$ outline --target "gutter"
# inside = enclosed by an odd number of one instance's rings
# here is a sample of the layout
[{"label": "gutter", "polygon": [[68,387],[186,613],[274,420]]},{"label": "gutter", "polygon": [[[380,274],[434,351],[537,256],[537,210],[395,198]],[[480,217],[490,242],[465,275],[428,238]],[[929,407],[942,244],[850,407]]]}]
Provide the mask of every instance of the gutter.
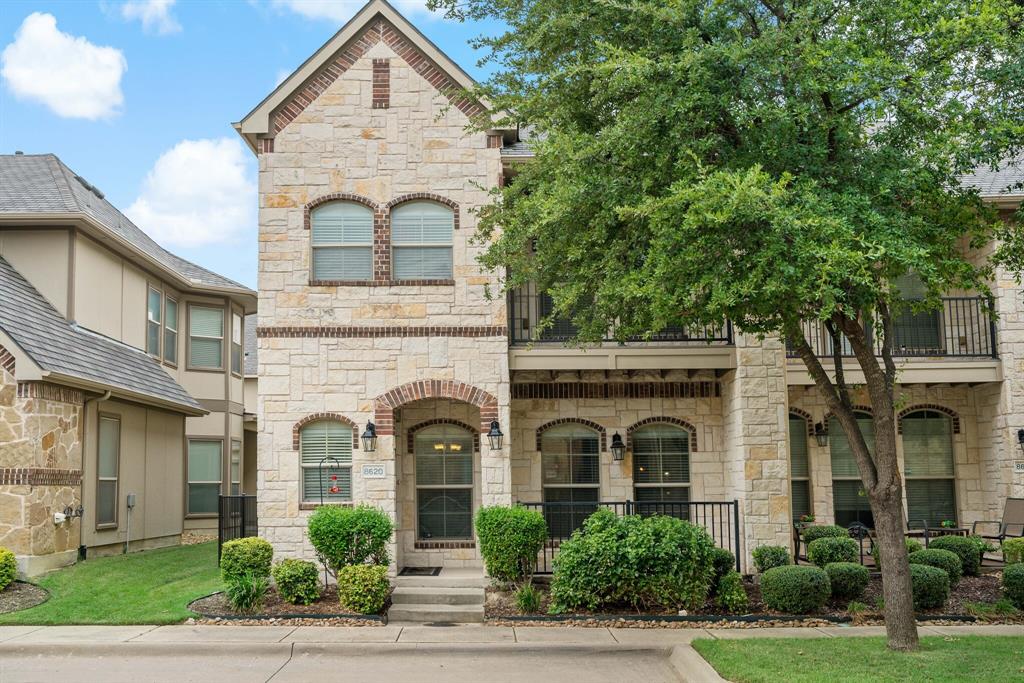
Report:
[{"label": "gutter", "polygon": [[[108,389],[105,393],[98,397],[86,398],[83,402],[83,410],[81,420],[82,425],[81,444],[81,478],[80,505],[84,506],[84,488],[86,480],[86,466],[87,462],[85,445],[86,441],[86,425],[88,421],[88,406],[90,402],[101,402],[110,399],[112,391]],[[79,559],[85,559],[86,553],[86,547],[84,541],[84,512],[79,518]]]},{"label": "gutter", "polygon": [[70,375],[48,371],[43,371],[42,377],[56,383],[96,392],[105,392],[109,394],[115,394],[115,398],[123,398],[133,402],[169,410],[194,417],[202,417],[210,412],[201,407],[164,399],[119,387],[111,389],[110,385]]}]

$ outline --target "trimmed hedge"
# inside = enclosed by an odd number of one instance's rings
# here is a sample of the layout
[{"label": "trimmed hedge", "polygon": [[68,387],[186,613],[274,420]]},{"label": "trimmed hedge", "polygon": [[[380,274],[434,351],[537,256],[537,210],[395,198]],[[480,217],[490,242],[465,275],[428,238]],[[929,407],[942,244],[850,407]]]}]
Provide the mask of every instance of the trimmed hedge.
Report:
[{"label": "trimmed hedge", "polygon": [[265,580],[270,577],[273,548],[269,542],[259,537],[246,537],[225,542],[222,547],[220,565],[222,579],[227,585],[238,581],[247,574],[255,578],[261,578]]},{"label": "trimmed hedge", "polygon": [[714,576],[712,580],[712,588],[717,592],[721,579],[726,575],[735,570],[736,564],[736,559],[732,552],[723,548],[715,547],[712,552],[712,562],[714,569]]},{"label": "trimmed hedge", "polygon": [[830,596],[831,588],[828,574],[819,567],[803,565],[790,565],[772,568],[763,574],[761,580],[762,599],[769,609],[789,614],[803,614],[821,610]]},{"label": "trimmed hedge", "polygon": [[315,564],[306,560],[292,559],[284,559],[273,566],[271,572],[279,594],[287,602],[298,605],[307,605],[320,598],[319,574]]},{"label": "trimmed hedge", "polygon": [[475,526],[481,554],[489,576],[499,581],[507,583],[519,583],[532,576],[538,555],[547,537],[547,526],[543,515],[538,511],[518,506],[512,507],[493,506],[480,508],[476,515]]},{"label": "trimmed hedge", "polygon": [[976,576],[980,575],[981,552],[977,543],[969,538],[947,535],[931,540],[928,545],[928,549],[939,549],[951,551],[960,557],[964,576]]},{"label": "trimmed hedge", "polygon": [[341,567],[337,574],[339,600],[342,606],[360,614],[379,614],[383,609],[390,594],[391,586],[387,575],[388,567],[384,565],[357,564]]},{"label": "trimmed hedge", "polygon": [[833,599],[846,601],[858,599],[862,596],[869,582],[870,576],[867,568],[858,563],[844,562],[835,562],[827,564],[824,568],[829,578],[831,587],[831,595]]},{"label": "trimmed hedge", "polygon": [[16,558],[13,552],[0,546],[0,592],[13,582],[17,574],[17,567]]},{"label": "trimmed hedge", "polygon": [[788,565],[792,562],[788,548],[781,546],[767,545],[758,547],[753,550],[753,556],[755,567],[758,573],[763,573],[775,567]]},{"label": "trimmed hedge", "polygon": [[937,548],[928,548],[911,553],[908,560],[912,564],[922,564],[943,569],[947,573],[951,587],[955,587],[959,582],[963,574],[962,563],[959,556],[950,551]]},{"label": "trimmed hedge", "polygon": [[831,563],[842,562],[857,562],[859,558],[859,551],[860,547],[858,541],[852,538],[823,537],[815,540],[808,544],[807,555],[810,562],[822,568]]},{"label": "trimmed hedge", "polygon": [[849,534],[848,530],[841,526],[835,525],[815,525],[804,527],[801,531],[801,536],[806,544],[808,544],[820,538],[832,537],[833,538],[849,538]]},{"label": "trimmed hedge", "polygon": [[745,610],[748,605],[748,597],[740,574],[736,570],[731,570],[722,576],[716,584],[716,595],[715,602],[717,606],[730,613],[736,613]]},{"label": "trimmed hedge", "polygon": [[1024,563],[1017,563],[1008,566],[1004,569],[1002,579],[1002,588],[1005,596],[1019,609],[1024,610]]},{"label": "trimmed hedge", "polygon": [[1005,562],[1007,565],[1020,563],[1024,563],[1024,537],[1020,538],[1014,538],[1003,541],[1002,548]]},{"label": "trimmed hedge", "polygon": [[[905,545],[908,555],[923,549],[924,547],[921,543],[913,539],[907,538],[905,540]],[[881,569],[881,563],[878,544],[876,542],[872,549],[871,553],[874,560],[876,569],[880,571]]]},{"label": "trimmed hedge", "polygon": [[942,607],[949,598],[950,589],[949,576],[943,569],[923,564],[910,564],[913,599],[915,609],[930,609]]},{"label": "trimmed hedge", "polygon": [[331,506],[319,506],[307,521],[309,539],[322,563],[335,575],[343,566],[364,564],[387,565],[389,561],[388,546],[393,534],[393,524],[390,517],[378,508],[367,505],[360,505],[354,508]]}]

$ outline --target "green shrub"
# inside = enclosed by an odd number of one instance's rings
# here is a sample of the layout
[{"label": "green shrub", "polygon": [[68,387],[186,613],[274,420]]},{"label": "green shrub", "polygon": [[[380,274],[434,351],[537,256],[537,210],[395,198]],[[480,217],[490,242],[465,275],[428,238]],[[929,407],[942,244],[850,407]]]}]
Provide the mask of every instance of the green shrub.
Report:
[{"label": "green shrub", "polygon": [[226,596],[233,609],[239,612],[248,614],[256,611],[262,606],[269,584],[266,576],[254,574],[250,572],[245,572],[239,575],[233,576],[231,580],[226,583]]},{"label": "green shrub", "polygon": [[335,576],[343,566],[364,564],[387,565],[389,561],[388,546],[393,534],[393,524],[389,516],[378,508],[366,505],[361,505],[353,508],[332,506],[319,506],[308,519],[308,536],[320,560]]},{"label": "green shrub", "polygon": [[955,587],[959,582],[963,574],[962,563],[958,555],[950,551],[937,548],[928,548],[910,554],[909,559],[910,564],[922,564],[943,569],[947,573],[951,587]]},{"label": "green shrub", "polygon": [[1016,608],[1024,610],[1024,563],[1016,563],[1008,566],[1004,569],[1002,579],[1002,587],[1004,595],[1011,601]]},{"label": "green shrub", "polygon": [[518,610],[524,614],[534,614],[540,612],[542,597],[540,591],[530,583],[525,583],[518,588],[515,594],[515,599]]},{"label": "green shrub", "polygon": [[814,525],[805,527],[801,531],[801,536],[805,543],[809,544],[815,540],[828,537],[835,538],[849,538],[849,534],[848,530],[841,526],[835,525]]},{"label": "green shrub", "polygon": [[1024,537],[1020,538],[1014,538],[1003,541],[1002,548],[1005,562],[1007,565],[1020,563],[1024,563]]},{"label": "green shrub", "polygon": [[563,543],[555,560],[551,591],[551,611],[556,613],[580,608],[593,609],[607,605],[618,605],[698,608],[705,601],[714,575],[713,558],[714,542],[704,529],[673,517],[632,515],[620,517],[605,508],[592,514],[569,540]]},{"label": "green shrub", "polygon": [[13,582],[17,574],[17,565],[14,553],[6,548],[0,547],[0,592]]},{"label": "green shrub", "polygon": [[[907,538],[905,540],[905,545],[908,555],[923,549],[924,546],[919,542],[913,539]],[[874,560],[876,569],[880,571],[881,569],[881,563],[878,544],[876,542],[873,547],[871,553]]]},{"label": "green shrub", "polygon": [[939,537],[929,541],[928,549],[939,549],[951,551],[958,555],[962,562],[963,576],[976,576],[980,574],[981,552],[977,544],[969,538],[949,535]]},{"label": "green shrub", "polygon": [[538,555],[547,537],[547,527],[543,515],[538,511],[518,506],[512,507],[493,506],[480,508],[476,515],[475,525],[480,551],[488,573],[492,578],[505,583],[519,583],[532,576]]},{"label": "green shrub", "polygon": [[772,545],[756,547],[753,552],[753,557],[756,570],[761,573],[778,566],[785,566],[790,564],[791,560],[789,550],[782,546],[773,546]]},{"label": "green shrub", "polygon": [[712,590],[717,590],[721,578],[730,572],[735,570],[736,564],[736,559],[732,552],[723,548],[715,547],[712,552],[712,563],[714,570],[714,574],[712,580]]},{"label": "green shrub", "polygon": [[733,569],[721,577],[717,583],[715,603],[725,611],[733,613],[744,611],[748,606],[748,597],[740,574]]},{"label": "green shrub", "polygon": [[342,606],[359,614],[379,614],[383,609],[390,594],[390,584],[387,574],[388,568],[384,565],[374,565],[358,564],[341,567],[337,573],[339,599]]},{"label": "green shrub", "polygon": [[222,546],[220,565],[222,578],[225,584],[229,584],[238,580],[245,574],[249,574],[254,577],[266,579],[270,576],[273,548],[270,543],[260,537],[249,537],[227,541]]},{"label": "green shrub", "polygon": [[831,592],[831,598],[839,600],[853,600],[861,598],[868,584],[870,576],[867,568],[858,563],[844,562],[834,562],[827,564],[824,568],[830,580]]},{"label": "green shrub", "polygon": [[319,574],[315,564],[308,561],[296,559],[284,559],[273,566],[272,575],[280,596],[286,601],[292,604],[307,605],[320,598]]},{"label": "green shrub", "polygon": [[808,560],[815,565],[822,568],[831,563],[842,562],[858,562],[860,545],[857,540],[847,537],[843,538],[835,537],[822,537],[811,542],[808,546],[807,552]]},{"label": "green shrub", "polygon": [[922,564],[911,564],[910,568],[912,585],[913,601],[915,609],[929,609],[942,607],[948,599],[950,590],[949,575],[942,569]]},{"label": "green shrub", "polygon": [[761,580],[761,589],[764,602],[769,609],[789,614],[802,614],[821,610],[830,595],[830,584],[828,574],[819,567],[803,565],[791,565],[772,568],[763,574]]}]

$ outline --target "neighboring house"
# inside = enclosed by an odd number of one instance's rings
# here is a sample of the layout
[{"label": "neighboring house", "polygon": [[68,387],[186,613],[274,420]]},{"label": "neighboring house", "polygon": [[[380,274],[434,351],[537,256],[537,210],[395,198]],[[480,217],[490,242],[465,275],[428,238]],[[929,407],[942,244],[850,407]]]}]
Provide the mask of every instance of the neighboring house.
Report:
[{"label": "neighboring house", "polygon": [[184,529],[216,529],[218,494],[241,491],[244,477],[243,317],[255,310],[255,292],[164,250],[102,197],[102,193],[52,155],[0,155],[0,530],[0,545],[15,551],[22,571],[30,575],[74,561],[79,555],[123,552],[130,533],[131,550],[178,543]]},{"label": "neighboring house", "polygon": [[[500,277],[479,267],[475,210],[489,201],[488,192],[531,158],[530,145],[516,130],[466,131],[472,106],[456,94],[472,80],[385,1],[373,0],[235,127],[260,160],[260,222],[258,402],[260,531],[282,555],[312,556],[304,524],[318,504],[373,503],[397,520],[396,566],[480,567],[471,518],[480,505],[544,502],[553,534],[567,534],[599,500],[682,514],[713,529],[719,542],[735,549],[736,532],[745,569],[757,544],[792,544],[793,520],[807,513],[824,522],[872,522],[848,447],[801,362],[775,338],[761,342],[731,329],[666,330],[652,341],[570,348],[561,343],[574,333],[568,320],[538,334],[537,322],[551,311],[551,298],[530,288],[493,299]],[[938,313],[906,314],[899,322],[900,455],[906,477],[909,520],[916,526],[997,518],[1007,495],[1024,495],[1024,474],[1014,473],[1014,460],[1022,458],[1016,430],[1023,426],[1024,305],[1018,285],[1002,272],[994,286],[999,322],[991,325],[974,293],[952,293]],[[1013,170],[969,178],[1008,211],[1020,201],[1001,192],[1023,175]],[[369,422],[376,427],[376,449],[369,453],[359,438]],[[821,350],[828,347],[819,325],[808,325],[807,334]],[[505,438],[493,449],[486,436],[494,420]],[[917,283],[908,277],[899,284],[913,298]],[[862,425],[871,431],[870,409],[863,409]]]}]

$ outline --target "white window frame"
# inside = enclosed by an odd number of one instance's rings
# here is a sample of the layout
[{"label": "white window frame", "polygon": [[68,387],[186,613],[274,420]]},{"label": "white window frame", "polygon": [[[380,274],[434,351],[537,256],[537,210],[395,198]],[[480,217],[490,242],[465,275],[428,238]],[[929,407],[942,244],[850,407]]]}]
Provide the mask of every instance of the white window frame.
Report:
[{"label": "white window frame", "polygon": [[[314,498],[306,493],[305,486],[305,470],[319,470],[319,463],[303,463],[303,442],[309,429],[319,424],[326,422],[340,425],[349,431],[347,436],[349,447],[349,454],[347,458],[337,458],[337,464],[332,460],[326,460],[324,469],[328,471],[335,470],[348,472],[349,487],[347,491],[340,491],[337,498],[329,501],[325,495],[324,504],[348,504],[353,500],[354,494],[352,441],[353,437],[354,427],[342,421],[329,419],[323,419],[308,423],[302,426],[299,431],[300,440],[299,451],[300,479],[299,484],[300,502],[307,505],[320,503],[319,497]],[[320,481],[320,487],[324,487],[324,482]]]},{"label": "white window frame", "polygon": [[[790,498],[792,507],[793,495],[793,483],[802,482],[806,484],[807,490],[808,509],[807,514],[814,516],[814,507],[813,490],[811,480],[811,456],[810,441],[807,426],[807,419],[795,413],[789,413],[790,463],[789,473],[791,494]],[[796,438],[803,439],[806,447],[807,459],[807,476],[794,476],[792,466],[792,445]],[[794,425],[798,420],[801,428],[794,435]],[[794,521],[799,521],[799,517],[794,513]]]},{"label": "white window frame", "polygon": [[243,334],[244,319],[237,311],[231,310],[231,317],[232,326],[231,333],[231,373],[238,377],[242,377],[243,365]]},{"label": "white window frame", "polygon": [[[343,282],[348,281],[357,282],[374,279],[374,231],[376,220],[376,214],[373,209],[359,202],[340,200],[335,202],[330,202],[314,208],[310,213],[310,236],[309,273],[311,282],[329,282],[336,281]],[[363,209],[369,213],[371,222],[369,242],[316,242],[316,223],[318,210],[325,209],[332,205],[351,205]],[[321,249],[362,250],[369,250],[369,269],[366,278],[345,277],[341,278],[333,277],[322,277],[316,271],[316,252]]]},{"label": "white window frame", "polygon": [[[691,471],[691,458],[690,441],[691,433],[680,426],[665,422],[649,424],[635,430],[631,436],[633,446],[632,451],[634,467],[634,497],[637,503],[641,502],[636,494],[636,489],[654,489],[677,488],[686,490],[686,502],[678,501],[670,501],[670,503],[685,506],[691,499],[690,495],[692,482]],[[686,482],[650,482],[641,483],[637,481],[636,473],[637,465],[636,453],[637,435],[642,433],[646,430],[655,428],[669,428],[678,431],[683,434],[686,445]],[[664,462],[664,451],[658,453],[662,463]],[[641,501],[646,503],[655,501]]]},{"label": "white window frame", "polygon": [[[393,228],[391,238],[391,257],[392,279],[397,282],[407,281],[412,282],[424,280],[450,280],[454,278],[454,238],[455,210],[445,204],[428,200],[413,200],[397,205],[391,209],[392,227],[394,222],[393,218],[396,212],[401,213],[418,205],[429,205],[443,208],[451,214],[452,222],[452,239],[447,242],[408,242],[396,243]],[[399,277],[396,270],[398,259],[397,253],[405,249],[409,251],[427,249],[447,248],[449,257],[448,259],[449,271],[443,276],[428,276],[421,274],[416,277],[407,278]]]},{"label": "white window frame", "polygon": [[[178,299],[167,294],[164,294],[164,316],[162,336],[163,350],[163,359],[166,364],[177,367],[178,363],[178,340],[179,326],[178,322],[180,315],[180,305]],[[172,317],[168,315],[167,310],[169,304],[173,304],[175,312],[173,318],[173,326],[172,323]],[[168,358],[168,348],[173,349],[173,358]]]},{"label": "white window frame", "polygon": [[[164,321],[164,296],[162,291],[152,285],[147,285],[146,310],[146,330],[145,349],[148,355],[158,359],[162,357],[162,341]],[[150,348],[150,332],[155,325],[156,331],[156,350]],[[157,300],[156,320],[153,317],[153,312],[151,308],[151,298],[155,293]]]},{"label": "white window frame", "polygon": [[243,475],[242,448],[242,441],[238,439],[232,438],[230,444],[229,473],[229,477],[230,495],[242,495],[241,483]]},{"label": "white window frame", "polygon": [[[955,444],[953,438],[952,418],[942,412],[926,408],[920,408],[905,414],[901,419],[905,428],[905,420],[909,419],[914,420],[914,415],[921,413],[933,413],[944,419],[949,427],[950,449],[950,454],[952,474],[948,476],[944,475],[912,475],[908,473],[905,461],[904,464],[904,495],[907,506],[907,522],[909,528],[915,528],[914,524],[920,520],[910,518],[909,501],[909,485],[914,482],[921,481],[945,481],[950,483],[953,497],[952,501],[953,517],[952,521],[957,525],[959,518],[959,513],[957,497],[957,474]],[[901,447],[906,450],[904,445],[906,436],[905,431],[901,436]]]}]

